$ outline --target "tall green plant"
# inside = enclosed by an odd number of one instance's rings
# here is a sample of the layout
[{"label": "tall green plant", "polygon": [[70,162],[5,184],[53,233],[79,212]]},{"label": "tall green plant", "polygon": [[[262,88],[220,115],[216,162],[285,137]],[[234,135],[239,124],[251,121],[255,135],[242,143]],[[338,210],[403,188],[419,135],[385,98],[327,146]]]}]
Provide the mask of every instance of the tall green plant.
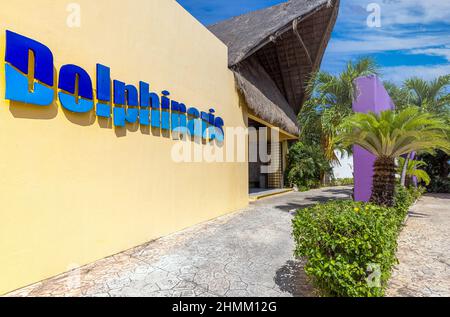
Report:
[{"label": "tall green plant", "polygon": [[342,147],[336,142],[337,130],[339,126],[345,118],[353,113],[352,106],[356,93],[355,79],[362,76],[377,74],[378,70],[377,66],[373,60],[369,58],[362,58],[354,63],[350,61],[343,72],[337,76],[326,72],[319,72],[313,75],[307,86],[307,93],[312,96],[310,100],[306,102],[299,115],[299,123],[301,127],[301,140],[305,143],[320,143],[325,159],[330,162],[339,162],[338,158],[335,154],[336,150],[342,150]]},{"label": "tall green plant", "polygon": [[[450,124],[450,94],[447,92],[450,85],[450,75],[445,76],[442,76],[430,81],[426,81],[420,78],[415,77],[405,80],[402,86],[397,86],[396,84],[389,82],[385,82],[385,87],[396,105],[396,110],[400,111],[412,105],[419,107],[423,111],[432,113],[439,116]],[[403,163],[403,167],[401,175],[401,185],[405,187],[406,179],[406,175],[410,159],[411,153],[407,155],[406,159]]]},{"label": "tall green plant", "polygon": [[305,144],[298,142],[291,147],[289,151],[288,158],[287,179],[289,183],[289,186],[296,186],[301,190],[307,190],[315,184],[319,184],[322,175],[331,171],[331,166],[324,157],[319,145],[311,144]]},{"label": "tall green plant", "polygon": [[355,114],[347,119],[343,124],[339,139],[345,146],[358,145],[370,152],[377,157],[374,167],[374,175],[371,202],[384,206],[393,206],[396,180],[396,172],[395,159],[401,156],[415,151],[432,152],[437,149],[450,150],[450,143],[448,137],[448,126],[445,121],[436,117],[429,113],[422,112],[416,106],[397,112],[391,110],[385,111],[378,115],[373,113],[365,114],[361,113]]},{"label": "tall green plant", "polygon": [[450,85],[450,75],[446,75],[437,78],[431,81],[426,81],[417,77],[412,78],[405,81],[404,86],[409,92],[411,96],[411,103],[428,111],[435,113],[441,113],[444,111],[448,111],[448,107],[450,103],[450,98],[447,89]]},{"label": "tall green plant", "polygon": [[[428,166],[427,165],[427,163],[423,161],[417,160],[409,160],[407,164],[406,172],[406,176],[409,181],[406,182],[410,184],[413,177],[417,178],[418,183],[423,182],[428,186],[430,184],[431,180],[431,179],[427,172],[421,168]],[[406,163],[406,159],[402,157],[401,156],[398,160],[398,164],[397,173],[402,175],[403,171],[403,167],[404,167]]]}]

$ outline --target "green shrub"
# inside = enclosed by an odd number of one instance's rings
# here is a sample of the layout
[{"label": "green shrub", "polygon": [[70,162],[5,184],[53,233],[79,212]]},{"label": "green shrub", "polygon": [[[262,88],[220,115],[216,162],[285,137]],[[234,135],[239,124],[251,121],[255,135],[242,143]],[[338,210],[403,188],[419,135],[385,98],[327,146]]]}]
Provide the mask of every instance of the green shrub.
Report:
[{"label": "green shrub", "polygon": [[424,168],[431,177],[431,183],[427,187],[428,192],[433,193],[450,193],[450,181],[449,172],[450,166],[449,162],[450,158],[450,155],[442,151],[437,151],[434,155],[428,154],[424,154],[420,155],[420,159],[426,162],[427,166]]},{"label": "green shrub", "polygon": [[346,178],[342,179],[336,179],[332,180],[330,185],[333,186],[345,186],[354,185],[354,178]]},{"label": "green shrub", "polygon": [[330,165],[324,157],[320,145],[316,144],[305,144],[301,142],[298,142],[291,146],[287,158],[286,179],[287,183],[286,185],[290,187],[297,186],[300,191],[307,191],[307,190],[320,187],[321,176],[325,174],[329,173],[333,170]]},{"label": "green shrub", "polygon": [[420,187],[416,188],[412,187],[408,189],[413,198],[413,203],[415,203],[423,194],[427,192],[427,189],[424,187]]},{"label": "green shrub", "polygon": [[414,202],[416,200],[413,196],[412,192],[408,189],[402,186],[397,186],[396,191],[395,205],[394,206],[396,209],[404,212],[406,211],[407,212],[409,208]]},{"label": "green shrub", "polygon": [[428,192],[433,193],[450,193],[450,178],[448,177],[437,177],[433,178],[430,184],[427,189],[428,189]]},{"label": "green shrub", "polygon": [[302,185],[297,184],[299,192],[306,192],[312,189],[316,189],[321,187],[320,181],[316,180],[306,180],[301,183]]},{"label": "green shrub", "polygon": [[[296,244],[295,255],[299,257],[306,257],[307,261],[305,268],[307,274],[323,296],[356,297],[376,297],[383,296],[393,266],[397,263],[396,256],[398,235],[409,208],[420,194],[420,190],[399,189],[396,194],[396,206],[392,208],[379,207],[375,205],[348,201],[334,201],[299,210],[293,221],[293,234]],[[368,278],[374,277],[370,269],[375,267],[379,268],[379,284],[375,287],[372,283],[368,283]]]},{"label": "green shrub", "polygon": [[426,190],[426,189],[421,187],[417,188],[412,187],[408,188],[403,187],[401,186],[397,186],[396,190],[395,207],[398,210],[406,214],[408,211],[411,205],[415,203],[423,194]]}]

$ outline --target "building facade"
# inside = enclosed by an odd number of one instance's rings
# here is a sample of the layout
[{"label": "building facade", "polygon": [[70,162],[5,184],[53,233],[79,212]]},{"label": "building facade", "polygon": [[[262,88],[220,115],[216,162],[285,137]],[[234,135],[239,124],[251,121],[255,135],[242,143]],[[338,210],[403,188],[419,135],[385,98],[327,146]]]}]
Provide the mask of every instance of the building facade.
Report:
[{"label": "building facade", "polygon": [[[221,141],[227,140],[226,128],[245,129],[253,123],[277,130],[279,137],[270,154],[281,162],[279,170],[269,173],[261,186],[283,187],[283,163],[287,150],[287,142],[298,135],[295,117],[301,106],[305,91],[285,90],[276,92],[277,97],[286,99],[285,94],[295,94],[290,103],[285,100],[272,101],[256,90],[260,101],[252,101],[247,88],[250,77],[237,69],[258,51],[247,52],[244,59],[230,61],[231,45],[203,26],[173,0],[78,0],[79,7],[69,8],[63,0],[18,0],[2,3],[0,14],[0,56],[5,57],[0,75],[0,148],[2,152],[0,163],[0,295],[194,225],[246,207],[250,181],[249,160],[176,162],[173,147],[180,142],[180,132],[174,128],[183,128],[189,137],[181,137],[184,143],[219,149]],[[334,1],[331,7],[324,1],[299,1],[284,3],[290,14],[284,18],[285,27],[315,16],[322,22],[324,29],[315,29],[312,38],[318,37],[309,67],[302,68],[299,54],[297,72],[309,73],[318,67],[336,15],[338,2]],[[289,34],[276,24],[265,31],[273,39]],[[293,50],[304,50],[309,44],[305,36],[305,44],[298,41]],[[265,82],[274,85],[271,73],[264,72]],[[307,9],[291,14],[299,3]],[[257,111],[258,105],[267,106],[267,99],[271,103],[265,110]],[[244,149],[248,156],[248,140]],[[283,108],[292,104],[295,108]]]}]

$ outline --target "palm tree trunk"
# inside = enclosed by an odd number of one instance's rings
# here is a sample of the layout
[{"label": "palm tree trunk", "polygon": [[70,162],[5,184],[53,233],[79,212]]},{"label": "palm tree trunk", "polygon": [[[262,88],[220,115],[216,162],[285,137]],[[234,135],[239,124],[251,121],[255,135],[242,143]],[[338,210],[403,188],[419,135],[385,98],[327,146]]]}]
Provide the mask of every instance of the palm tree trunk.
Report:
[{"label": "palm tree trunk", "polygon": [[374,171],[373,182],[372,195],[370,200],[371,202],[380,206],[385,206],[390,207],[394,206],[395,186],[396,180],[395,173],[396,175],[395,160],[392,158],[385,157],[381,157],[376,160],[374,167]]},{"label": "palm tree trunk", "polygon": [[406,186],[406,182],[407,172],[408,167],[411,156],[411,153],[409,153],[405,159],[405,162],[402,170],[401,181],[401,186],[405,187]]}]

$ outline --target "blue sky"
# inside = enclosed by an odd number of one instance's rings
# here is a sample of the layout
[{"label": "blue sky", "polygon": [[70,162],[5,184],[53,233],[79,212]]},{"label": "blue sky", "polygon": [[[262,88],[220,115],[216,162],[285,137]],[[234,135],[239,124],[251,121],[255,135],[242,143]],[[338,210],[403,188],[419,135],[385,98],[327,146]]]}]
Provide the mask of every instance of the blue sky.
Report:
[{"label": "blue sky", "polygon": [[[322,64],[322,70],[337,73],[344,67],[347,61],[362,56],[373,56],[382,68],[383,79],[400,83],[408,77],[419,76],[429,80],[439,75],[450,74],[450,0],[341,0],[340,14]],[[284,0],[178,0],[178,2],[203,24],[208,25],[238,15],[284,2]],[[372,3],[378,4],[381,9],[381,27],[368,27],[367,18],[372,13],[367,11],[367,6]]]}]

